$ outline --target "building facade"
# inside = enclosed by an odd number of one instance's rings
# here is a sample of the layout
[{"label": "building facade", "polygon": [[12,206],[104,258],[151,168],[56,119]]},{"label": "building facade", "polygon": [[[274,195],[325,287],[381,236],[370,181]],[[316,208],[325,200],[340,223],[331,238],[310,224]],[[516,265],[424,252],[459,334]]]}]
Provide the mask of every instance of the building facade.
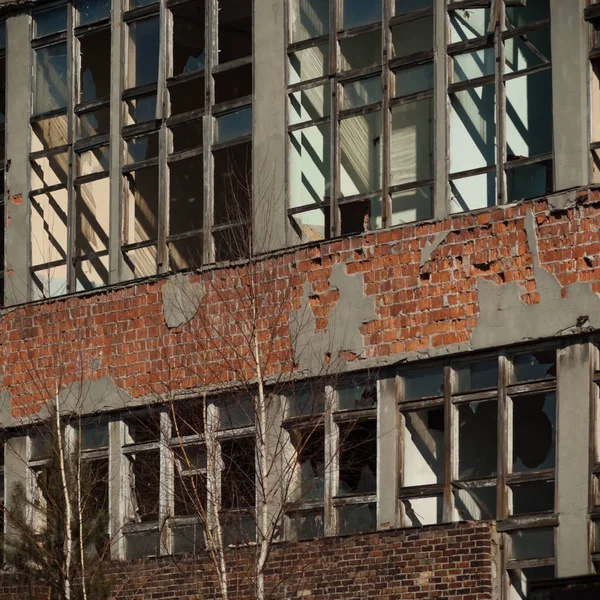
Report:
[{"label": "building facade", "polygon": [[[3,489],[6,556],[26,529],[35,543],[51,528],[56,487],[67,488],[66,504],[89,497],[91,514],[100,515],[113,597],[219,597],[224,572],[235,597],[255,597],[260,571],[268,597],[525,599],[529,581],[594,574],[600,563],[600,151],[598,57],[600,5],[584,0],[94,0],[53,2],[10,0],[0,3],[3,217],[3,309],[0,315],[0,422],[4,442]],[[0,597],[17,598],[25,584],[7,570]],[[77,491],[55,473],[73,457]]]}]

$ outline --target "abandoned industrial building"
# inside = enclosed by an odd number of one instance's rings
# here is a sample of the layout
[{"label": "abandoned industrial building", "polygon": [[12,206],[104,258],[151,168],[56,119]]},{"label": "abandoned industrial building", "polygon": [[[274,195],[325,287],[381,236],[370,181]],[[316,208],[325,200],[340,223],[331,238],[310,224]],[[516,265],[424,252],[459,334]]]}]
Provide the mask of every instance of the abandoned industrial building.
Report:
[{"label": "abandoned industrial building", "polygon": [[357,600],[366,598],[524,600],[540,581],[575,578],[584,587],[600,569],[600,1],[565,0],[0,0],[0,149],[2,230],[0,281],[0,483],[0,599],[121,600],[200,598]]}]

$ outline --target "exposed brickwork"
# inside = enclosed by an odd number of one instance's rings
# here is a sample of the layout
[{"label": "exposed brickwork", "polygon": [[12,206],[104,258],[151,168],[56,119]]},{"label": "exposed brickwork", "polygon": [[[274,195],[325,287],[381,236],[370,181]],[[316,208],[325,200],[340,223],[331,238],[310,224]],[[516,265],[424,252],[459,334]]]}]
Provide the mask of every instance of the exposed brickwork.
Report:
[{"label": "exposed brickwork", "polygon": [[[366,598],[415,600],[437,598],[463,600],[487,600],[492,598],[493,574],[493,530],[491,525],[483,522],[431,527],[416,530],[398,530],[360,536],[325,539],[276,547],[269,564],[266,586],[269,600],[309,597],[316,600],[362,600]],[[136,600],[160,598],[164,600],[177,600],[185,598],[216,598],[214,571],[205,557],[195,559],[151,559],[141,562],[114,563],[108,570],[113,582],[114,600]],[[230,597],[242,600],[253,598],[251,577],[243,574],[255,549],[247,548],[231,557],[230,567],[237,565],[231,572]],[[21,597],[18,586],[9,586],[8,581],[3,585],[0,581],[0,600],[6,600]]]},{"label": "exposed brickwork", "polygon": [[[591,282],[594,292],[600,292],[600,191],[580,192],[577,206],[553,214],[544,200],[452,217],[443,221],[410,225],[295,250],[256,264],[257,323],[264,356],[268,356],[268,375],[294,370],[294,353],[289,330],[290,310],[302,307],[303,284],[309,283],[309,307],[314,313],[316,330],[326,328],[332,307],[340,300],[337,290],[331,289],[329,280],[333,263],[344,263],[348,274],[363,277],[365,294],[374,298],[377,318],[360,326],[365,348],[364,356],[342,352],[344,360],[355,361],[358,369],[363,358],[399,357],[404,353],[469,342],[479,314],[477,278],[484,278],[499,283],[520,282],[524,288],[523,302],[535,303],[539,300],[524,223],[528,209],[535,213],[541,266],[556,276],[560,283]],[[247,266],[208,270],[191,278],[204,280],[207,291],[197,318],[178,329],[167,329],[162,311],[162,280],[8,310],[0,319],[0,372],[2,389],[11,393],[14,417],[35,411],[39,402],[53,397],[56,389],[75,380],[108,377],[134,398],[254,376],[244,359],[251,353],[244,341],[252,317]],[[439,231],[449,233],[422,268],[419,264],[420,251]]]}]

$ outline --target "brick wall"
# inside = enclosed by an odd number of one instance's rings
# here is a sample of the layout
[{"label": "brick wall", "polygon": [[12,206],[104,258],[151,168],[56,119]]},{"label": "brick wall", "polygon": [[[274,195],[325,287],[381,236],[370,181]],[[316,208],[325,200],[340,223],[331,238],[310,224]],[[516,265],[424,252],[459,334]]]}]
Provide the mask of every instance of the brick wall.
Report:
[{"label": "brick wall", "polygon": [[[389,531],[372,534],[281,545],[275,549],[270,560],[266,585],[269,600],[282,600],[307,597],[317,600],[364,600],[368,598],[387,599],[400,598],[404,600],[427,599],[487,600],[492,598],[493,578],[493,526],[482,522]],[[177,557],[176,561],[166,558],[111,564],[107,574],[113,581],[113,599],[118,600],[216,598],[214,572],[206,556],[195,559]],[[249,559],[255,549],[247,548],[230,555],[230,599],[245,600],[253,597],[251,576],[245,573],[252,563]],[[5,575],[5,582],[0,581],[0,600],[6,600],[23,597],[22,589]]]},{"label": "brick wall", "polygon": [[[573,208],[552,212],[545,200],[494,208],[475,214],[459,215],[442,221],[416,224],[325,243],[265,259],[250,269],[242,266],[208,270],[199,275],[189,276],[191,282],[203,282],[206,293],[196,318],[181,327],[168,329],[163,314],[162,293],[166,278],[7,310],[0,318],[0,373],[2,390],[11,394],[13,417],[35,412],[42,401],[53,398],[56,389],[73,382],[109,377],[133,398],[250,378],[255,374],[245,361],[251,350],[243,344],[249,324],[256,321],[269,376],[293,371],[298,361],[290,336],[290,310],[301,311],[307,290],[313,332],[327,330],[332,312],[341,300],[339,292],[330,283],[333,264],[344,264],[347,276],[358,275],[366,298],[372,303],[375,318],[359,326],[364,346],[361,353],[339,347],[335,353],[358,368],[369,359],[398,359],[408,352],[436,350],[451,345],[469,343],[480,313],[477,280],[484,279],[499,283],[519,282],[523,287],[522,302],[529,305],[540,301],[533,269],[533,257],[525,227],[527,210],[534,214],[541,267],[555,276],[563,287],[576,282],[591,282],[593,292],[600,292],[600,191],[581,191]],[[248,283],[249,272],[256,273],[257,318],[253,320]],[[444,240],[420,266],[421,252],[441,232],[448,232]]]}]

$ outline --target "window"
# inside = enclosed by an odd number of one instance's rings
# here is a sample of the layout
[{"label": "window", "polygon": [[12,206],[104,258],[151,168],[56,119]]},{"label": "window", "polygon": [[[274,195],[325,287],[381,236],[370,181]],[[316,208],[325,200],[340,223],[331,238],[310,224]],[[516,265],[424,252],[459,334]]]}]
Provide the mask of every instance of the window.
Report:
[{"label": "window", "polygon": [[[298,243],[410,222],[546,194],[552,187],[552,113],[549,0],[532,0],[525,5],[499,1],[501,14],[493,35],[489,35],[491,3],[452,2],[448,7],[449,40],[437,48],[434,36],[434,9],[432,0],[394,1],[388,15],[388,3],[343,1],[339,7],[325,0],[290,0],[290,25],[288,36],[288,215]],[[449,179],[434,174],[434,136],[445,135],[449,128]],[[434,114],[435,85],[447,85],[448,114]],[[444,197],[444,214],[434,214],[434,193]],[[441,56],[434,70],[434,52]],[[497,124],[497,108],[502,117]]]}]

